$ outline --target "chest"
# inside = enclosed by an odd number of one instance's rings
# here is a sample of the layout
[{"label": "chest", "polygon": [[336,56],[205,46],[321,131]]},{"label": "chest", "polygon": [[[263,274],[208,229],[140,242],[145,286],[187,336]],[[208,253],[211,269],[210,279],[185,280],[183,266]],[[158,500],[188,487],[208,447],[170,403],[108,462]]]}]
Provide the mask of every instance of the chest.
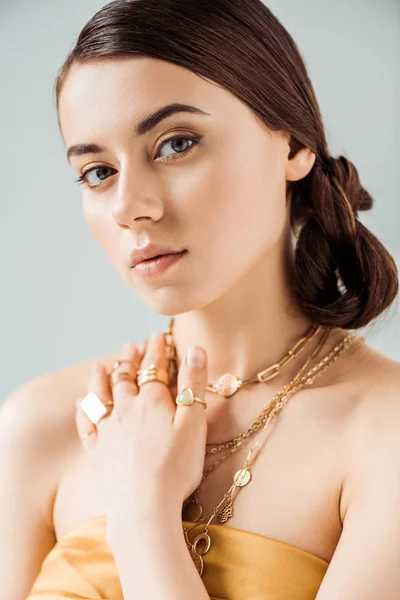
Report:
[{"label": "chest", "polygon": [[[259,444],[255,460],[250,467],[251,474],[250,481],[244,486],[236,489],[233,499],[232,514],[225,526],[249,531],[294,545],[329,562],[333,555],[341,534],[340,499],[346,455],[343,437],[343,418],[338,407],[335,411],[324,409],[321,403],[317,409],[307,400],[278,415],[266,431]],[[54,506],[54,522],[57,538],[61,537],[79,523],[95,516],[104,514],[104,509],[93,474],[83,451],[77,449],[61,479]],[[203,516],[209,516],[231,486],[235,472],[241,469],[261,430],[249,437],[240,449],[223,461],[208,475],[199,488],[198,497],[203,510]],[[205,471],[228,450],[205,457]]]}]

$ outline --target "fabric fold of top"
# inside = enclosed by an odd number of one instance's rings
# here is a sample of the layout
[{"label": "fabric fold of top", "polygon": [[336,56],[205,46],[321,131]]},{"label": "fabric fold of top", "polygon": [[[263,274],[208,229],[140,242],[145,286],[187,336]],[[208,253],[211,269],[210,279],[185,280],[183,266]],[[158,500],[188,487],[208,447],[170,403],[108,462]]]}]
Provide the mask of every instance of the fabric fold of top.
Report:
[{"label": "fabric fold of top", "polygon": [[[324,560],[290,544],[244,530],[216,524],[210,524],[210,533],[212,540],[211,548],[203,558],[204,564],[203,582],[212,600],[314,600],[329,564]],[[46,557],[27,600],[124,600],[117,568],[106,538],[106,517],[102,515],[81,522],[59,540]],[[200,524],[189,532],[190,540],[201,530]],[[191,526],[191,522],[183,521],[184,525]]]}]

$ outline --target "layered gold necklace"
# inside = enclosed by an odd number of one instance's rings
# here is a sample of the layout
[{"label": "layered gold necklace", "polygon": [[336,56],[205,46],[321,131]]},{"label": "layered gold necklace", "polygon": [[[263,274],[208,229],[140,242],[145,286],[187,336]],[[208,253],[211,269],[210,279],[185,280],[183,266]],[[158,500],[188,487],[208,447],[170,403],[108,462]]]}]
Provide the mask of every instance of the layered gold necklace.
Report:
[{"label": "layered gold necklace", "polygon": [[[314,350],[292,380],[277,393],[249,428],[238,436],[228,441],[211,444],[207,443],[206,454],[215,454],[225,449],[230,450],[204,471],[198,488],[193,492],[183,510],[183,519],[194,524],[190,527],[182,527],[188,549],[201,577],[204,569],[203,556],[209,551],[211,544],[209,526],[215,516],[222,523],[226,523],[233,515],[233,502],[239,490],[251,481],[250,465],[256,458],[256,451],[271,419],[280,411],[292,395],[303,388],[310,386],[330,368],[338,358],[347,352],[358,336],[350,333],[322,359],[305,373],[311,362],[318,354],[330,336],[331,329],[318,326],[310,329],[305,336],[298,341],[279,362],[260,372],[252,379],[242,380],[229,373],[224,374],[216,384],[208,384],[207,390],[228,398],[246,385],[253,383],[265,383],[278,375],[294,358],[299,356],[322,329],[321,338]],[[244,464],[233,476],[233,483],[218,504],[207,518],[203,517],[203,509],[199,502],[198,491],[204,479],[224,461],[241,447],[245,441],[262,427],[262,431],[248,455]],[[173,335],[174,318],[164,332],[167,348],[169,381],[171,386],[176,386],[177,374],[179,370],[178,360]],[[188,535],[190,530],[203,523],[203,529],[191,541]],[[200,551],[197,547],[203,541],[205,545]],[[361,341],[365,340],[360,336]]]},{"label": "layered gold necklace", "polygon": [[[230,373],[226,373],[221,376],[216,383],[207,384],[206,390],[218,394],[222,397],[231,397],[240,389],[247,385],[254,383],[266,383],[281,373],[284,368],[304,351],[309,344],[318,334],[322,328],[321,326],[312,326],[305,336],[300,339],[287,353],[279,362],[257,373],[255,377],[245,380],[239,378]],[[176,348],[173,335],[174,318],[172,318],[168,327],[164,332],[167,348],[167,354],[169,361],[169,371],[171,380],[175,380],[179,369]]]}]

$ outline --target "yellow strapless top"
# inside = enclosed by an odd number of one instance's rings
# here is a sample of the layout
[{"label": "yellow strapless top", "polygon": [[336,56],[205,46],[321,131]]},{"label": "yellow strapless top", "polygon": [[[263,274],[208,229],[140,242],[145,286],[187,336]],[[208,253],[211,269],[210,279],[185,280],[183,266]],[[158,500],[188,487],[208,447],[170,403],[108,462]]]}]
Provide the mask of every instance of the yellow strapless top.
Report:
[{"label": "yellow strapless top", "polygon": [[[218,524],[210,524],[212,542],[210,550],[203,558],[204,564],[203,582],[212,600],[314,600],[329,565],[326,561],[290,544],[247,531]],[[46,557],[27,600],[56,600],[60,599],[89,600],[123,600],[117,568],[106,538],[106,517],[102,515],[82,522],[60,539]],[[194,528],[189,534],[190,539],[198,529]],[[184,525],[194,524],[183,520]]]}]

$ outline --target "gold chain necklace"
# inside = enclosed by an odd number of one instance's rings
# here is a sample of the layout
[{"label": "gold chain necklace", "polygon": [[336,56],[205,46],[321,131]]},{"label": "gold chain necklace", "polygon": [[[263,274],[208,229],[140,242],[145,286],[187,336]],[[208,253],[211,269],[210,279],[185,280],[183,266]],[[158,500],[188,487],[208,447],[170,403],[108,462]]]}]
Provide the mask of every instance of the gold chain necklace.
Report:
[{"label": "gold chain necklace", "polygon": [[[219,443],[206,444],[213,447],[206,449],[206,455],[214,454],[230,447],[239,445],[248,437],[256,433],[263,424],[268,416],[269,412],[272,407],[270,405],[265,409],[264,409],[250,427],[244,432],[237,437],[227,441]],[[319,350],[321,349],[327,340],[330,334],[330,330],[326,329],[323,333],[314,353],[312,353],[298,373],[296,374],[295,379],[300,376],[309,365],[311,361]]]},{"label": "gold chain necklace", "polygon": [[[230,397],[246,385],[253,383],[266,383],[281,373],[284,368],[293,360],[300,355],[314,338],[321,330],[323,326],[312,326],[304,337],[299,340],[278,363],[274,364],[260,372],[253,378],[243,380],[230,373],[226,373],[220,377],[216,383],[207,385],[206,390],[218,394],[222,397]],[[168,369],[170,380],[175,381],[179,368],[177,356],[176,347],[173,336],[173,326],[176,319],[172,318],[168,327],[164,332],[164,335],[167,347],[167,353],[169,364]]]},{"label": "gold chain necklace", "polygon": [[[323,347],[331,332],[328,328],[324,333],[314,350],[292,380],[283,389],[278,392],[252,425],[246,431],[236,438],[237,442],[231,445],[231,441],[227,444],[220,444],[218,447],[229,445],[227,446],[232,448],[222,456],[203,472],[202,478],[198,487],[192,495],[193,499],[185,508],[185,515],[187,520],[192,520],[196,521],[202,513],[202,508],[199,502],[198,492],[204,479],[212,472],[223,462],[240,448],[246,438],[255,433],[267,420],[274,407],[283,395],[291,390],[300,379],[305,370],[307,369],[311,362]],[[197,517],[191,517],[190,510],[192,514],[197,511]]]},{"label": "gold chain necklace", "polygon": [[[266,382],[277,376],[289,362],[300,355],[321,330],[321,326],[314,328],[304,337],[299,340],[279,362],[258,373],[255,378],[244,381],[240,387],[249,383]],[[174,318],[172,318],[168,328],[164,331],[164,335],[167,348],[168,367],[169,379],[171,385],[175,385],[176,378],[179,368],[178,359],[173,334],[173,330]],[[245,439],[249,436],[253,434],[263,425],[263,412],[250,427],[237,438],[218,443],[206,443],[206,455],[213,454],[222,450],[236,445],[241,439]],[[222,395],[217,389],[221,389],[218,383],[216,384],[209,384],[208,389]],[[324,329],[325,340],[330,333],[330,329]],[[232,376],[229,374],[225,374],[223,377]],[[308,366],[309,360],[304,367]]]},{"label": "gold chain necklace", "polygon": [[[227,448],[233,448],[215,462],[204,472],[199,486],[194,493],[193,505],[199,506],[198,495],[198,490],[203,480],[220,464],[240,448],[241,445],[249,436],[254,434],[265,422],[269,413],[272,409],[274,402],[272,401],[268,407],[264,410],[250,427],[238,437],[223,443],[213,444],[205,444],[213,447],[210,449],[206,449],[206,454],[213,454]],[[173,318],[169,327],[164,333],[167,346],[168,364],[168,371],[170,375],[170,383],[173,379],[176,368],[179,368],[176,351],[176,347],[173,336]],[[330,336],[331,329],[325,328],[322,337],[314,351],[297,374],[292,383],[301,375],[308,366],[313,358],[322,347],[326,340]],[[279,363],[282,366],[285,362],[287,365],[287,357],[293,355],[300,356],[300,348],[305,349],[306,345],[303,340],[307,338],[302,338]],[[319,326],[309,338],[310,342],[321,329]],[[173,362],[175,368],[171,368],[171,362]]]},{"label": "gold chain necklace", "polygon": [[[268,406],[248,430],[236,438],[217,445],[210,453],[214,453],[228,447],[233,448],[218,460],[205,472],[197,489],[194,493],[200,513],[199,517],[189,529],[184,526],[183,530],[188,548],[201,576],[203,571],[203,562],[202,557],[210,549],[211,541],[208,530],[208,526],[217,513],[222,503],[228,499],[227,503],[218,515],[218,520],[222,523],[226,522],[233,514],[233,502],[235,490],[240,491],[250,480],[251,474],[248,467],[255,457],[253,455],[271,419],[281,410],[283,406],[294,393],[317,380],[349,347],[358,338],[352,333],[335,346],[334,350],[303,376],[300,376],[326,341],[322,339],[309,359],[296,375],[294,379],[276,394]],[[202,517],[202,508],[198,502],[197,492],[206,476],[227,458],[237,450],[247,437],[259,429],[263,425],[263,429],[254,446],[250,451],[243,467],[235,473],[232,486],[212,512],[202,532],[190,543],[188,536],[188,532],[197,525],[205,521]],[[168,361],[168,371],[170,375],[170,380],[175,381],[178,370],[178,364],[172,330],[173,320],[171,320],[170,327],[164,332],[167,345]],[[266,379],[271,379],[280,372],[278,365],[285,366],[285,357],[279,363],[262,372],[265,377],[266,371],[272,375]],[[221,386],[217,385],[209,385],[206,389],[225,395],[221,393]],[[206,547],[200,554],[197,549],[197,544],[202,540],[206,542]],[[303,345],[307,338],[303,338],[296,344],[294,349],[304,349]],[[262,378],[257,377],[242,383],[263,382]],[[309,342],[320,331],[322,327],[318,327],[311,335]],[[289,352],[287,362],[291,361]],[[329,337],[330,330],[326,330]],[[297,356],[301,353],[297,352]]]},{"label": "gold chain necklace", "polygon": [[[350,334],[316,365],[309,370],[304,376],[297,377],[274,397],[278,398],[265,423],[262,431],[253,447],[249,452],[242,468],[235,473],[232,485],[219,503],[212,511],[208,519],[200,518],[190,527],[183,526],[183,531],[188,549],[199,574],[203,576],[204,564],[203,557],[210,549],[212,541],[209,532],[209,526],[218,511],[222,503],[227,502],[218,516],[218,520],[223,523],[233,516],[233,504],[235,492],[239,493],[240,489],[248,484],[251,478],[250,464],[256,459],[255,452],[272,418],[281,411],[283,407],[292,395],[297,391],[311,385],[325,373],[339,357],[346,353],[357,338],[356,334]],[[196,535],[193,541],[189,541],[188,532],[199,524],[203,523],[207,521],[200,533]],[[200,551],[196,550],[200,541],[205,541],[205,547]]]}]

